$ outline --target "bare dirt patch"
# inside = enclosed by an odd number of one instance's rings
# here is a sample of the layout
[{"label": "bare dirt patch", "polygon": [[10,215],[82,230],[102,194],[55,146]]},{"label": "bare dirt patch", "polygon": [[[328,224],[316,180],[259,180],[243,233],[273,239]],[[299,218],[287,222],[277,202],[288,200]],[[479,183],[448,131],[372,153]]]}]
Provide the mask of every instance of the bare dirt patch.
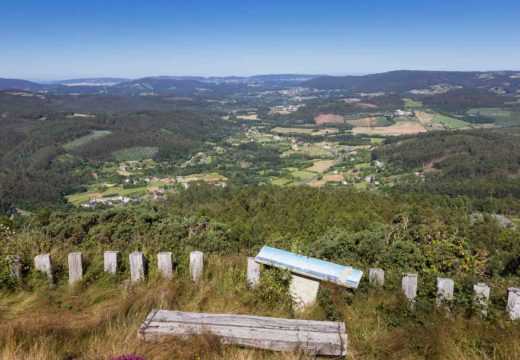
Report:
[{"label": "bare dirt patch", "polygon": [[251,121],[259,120],[257,114],[255,113],[256,114],[241,115],[237,116],[238,119],[245,120],[253,120]]},{"label": "bare dirt patch", "polygon": [[344,123],[344,117],[340,115],[332,114],[320,114],[319,116],[315,117],[315,123],[319,125],[321,124],[330,123]]},{"label": "bare dirt patch", "polygon": [[328,174],[330,175],[325,175],[322,179],[318,180],[313,180],[308,183],[309,186],[314,187],[319,187],[323,186],[328,182],[341,182],[344,180],[343,175],[339,174]]},{"label": "bare dirt patch", "polygon": [[422,111],[415,111],[415,115],[416,117],[422,125],[426,125],[432,123],[433,117],[434,119],[434,114],[427,113]]},{"label": "bare dirt patch", "polygon": [[313,166],[310,167],[306,169],[305,170],[313,172],[323,172],[325,171],[334,165],[335,161],[336,160],[321,160],[314,162]]},{"label": "bare dirt patch", "polygon": [[414,134],[423,132],[427,131],[424,126],[417,122],[407,121],[403,121],[391,126],[383,127],[355,127],[352,131],[353,134],[377,134],[382,135],[395,136],[409,134]]}]

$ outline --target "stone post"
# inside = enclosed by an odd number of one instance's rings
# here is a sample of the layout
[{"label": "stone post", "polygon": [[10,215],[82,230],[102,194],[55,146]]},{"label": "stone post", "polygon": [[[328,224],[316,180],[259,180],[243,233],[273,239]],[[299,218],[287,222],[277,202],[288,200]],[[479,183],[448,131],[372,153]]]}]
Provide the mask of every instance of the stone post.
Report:
[{"label": "stone post", "polygon": [[7,257],[7,261],[10,273],[11,278],[16,281],[20,281],[21,279],[21,264],[19,256],[15,255],[10,255],[8,256]]},{"label": "stone post", "polygon": [[35,269],[46,274],[50,282],[54,281],[53,280],[53,277],[51,263],[51,257],[49,253],[46,254],[38,255],[34,258],[34,261]]},{"label": "stone post", "polygon": [[172,252],[159,252],[157,255],[158,267],[163,276],[167,278],[171,278],[173,274]]},{"label": "stone post", "polygon": [[376,268],[373,268],[369,269],[369,283],[372,285],[379,286],[383,286],[384,284],[385,274],[383,269]]},{"label": "stone post", "polygon": [[202,275],[203,271],[203,253],[199,251],[194,251],[190,253],[190,263],[189,265],[191,277],[192,281],[197,282]]},{"label": "stone post", "polygon": [[105,251],[104,254],[104,271],[112,274],[116,274],[117,270],[119,252],[117,251]]},{"label": "stone post", "polygon": [[509,288],[508,300],[507,307],[511,320],[519,320],[520,318],[520,288]]},{"label": "stone post", "polygon": [[129,256],[130,263],[131,281],[133,282],[137,282],[143,279],[144,277],[144,257],[142,252],[132,252]]},{"label": "stone post", "polygon": [[82,279],[83,275],[82,257],[82,253],[80,252],[74,252],[68,254],[68,260],[69,280],[69,284],[73,284]]},{"label": "stone post", "polygon": [[291,277],[290,287],[289,291],[294,304],[293,307],[295,311],[301,310],[308,305],[313,303],[316,301],[317,295],[319,288],[320,282],[312,279],[293,274]]},{"label": "stone post", "polygon": [[483,316],[487,316],[487,307],[490,294],[490,287],[483,283],[479,283],[473,286],[475,296],[475,300],[476,304],[478,304],[481,309],[482,313]]},{"label": "stone post", "polygon": [[415,299],[417,294],[417,288],[418,278],[417,274],[406,273],[403,275],[402,282],[402,289],[405,295],[405,296],[412,305],[415,303]]},{"label": "stone post", "polygon": [[438,306],[442,304],[444,302],[453,300],[454,296],[454,282],[452,279],[446,278],[442,278],[438,277],[437,280],[437,304]]},{"label": "stone post", "polygon": [[251,257],[247,257],[247,283],[249,287],[253,287],[257,285],[259,283],[260,279],[260,264],[255,261],[255,258]]}]

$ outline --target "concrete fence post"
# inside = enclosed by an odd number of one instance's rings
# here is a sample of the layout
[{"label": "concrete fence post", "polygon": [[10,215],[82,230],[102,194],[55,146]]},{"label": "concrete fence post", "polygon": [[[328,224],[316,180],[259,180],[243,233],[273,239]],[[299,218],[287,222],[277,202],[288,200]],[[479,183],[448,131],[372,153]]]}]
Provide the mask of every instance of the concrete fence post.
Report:
[{"label": "concrete fence post", "polygon": [[119,251],[105,251],[104,254],[104,272],[107,272],[112,274],[116,274],[117,270],[118,262]]},{"label": "concrete fence post", "polygon": [[255,258],[251,257],[247,257],[247,283],[249,287],[253,287],[257,285],[259,283],[260,279],[260,264],[255,261]]},{"label": "concrete fence post", "polygon": [[511,320],[519,320],[520,318],[520,288],[509,288],[508,291],[508,300],[507,307]]},{"label": "concrete fence post", "polygon": [[53,277],[51,263],[51,255],[49,253],[45,254],[37,255],[34,259],[35,270],[45,273],[51,283],[53,281]]},{"label": "concrete fence post", "polygon": [[137,282],[143,279],[144,277],[144,257],[142,252],[132,252],[129,256],[130,263],[131,281],[133,282]]},{"label": "concrete fence post", "polygon": [[163,276],[167,278],[171,278],[173,276],[173,272],[172,253],[170,252],[159,252],[157,255],[158,267]]},{"label": "concrete fence post", "polygon": [[295,311],[302,310],[306,306],[311,304],[316,301],[317,295],[319,288],[320,283],[319,281],[293,274],[291,275],[290,290],[289,288],[290,295],[293,301],[293,307]]},{"label": "concrete fence post", "polygon": [[16,255],[10,255],[8,256],[7,257],[7,263],[8,265],[11,278],[16,281],[20,281],[21,279],[21,266],[20,257]]},{"label": "concrete fence post", "polygon": [[190,262],[189,267],[192,281],[196,282],[197,281],[199,280],[202,275],[203,271],[203,253],[199,251],[194,251],[190,253]]},{"label": "concrete fence post", "polygon": [[452,279],[448,278],[442,278],[438,277],[437,280],[437,297],[436,301],[438,306],[445,302],[453,300],[454,296],[454,282]]},{"label": "concrete fence post", "polygon": [[82,254],[83,253],[79,252],[68,253],[68,262],[69,280],[69,284],[73,284],[81,280],[83,276]]},{"label": "concrete fence post", "polygon": [[487,308],[490,295],[490,288],[484,283],[479,283],[473,286],[473,287],[475,295],[475,302],[481,309],[482,314],[483,316],[487,316]]},{"label": "concrete fence post", "polygon": [[418,278],[417,274],[406,273],[403,275],[402,282],[402,289],[404,293],[405,296],[412,305],[412,307],[415,302],[415,299],[417,294],[417,290]]},{"label": "concrete fence post", "polygon": [[376,268],[372,268],[370,269],[369,270],[369,282],[371,285],[380,286],[384,286],[385,274],[383,269]]}]

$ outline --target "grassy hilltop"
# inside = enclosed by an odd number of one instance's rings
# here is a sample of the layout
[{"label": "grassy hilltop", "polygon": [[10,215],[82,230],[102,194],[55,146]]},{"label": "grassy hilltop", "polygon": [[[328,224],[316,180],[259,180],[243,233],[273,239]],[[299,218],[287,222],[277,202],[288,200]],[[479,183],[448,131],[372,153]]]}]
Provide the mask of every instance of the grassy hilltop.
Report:
[{"label": "grassy hilltop", "polygon": [[[282,354],[220,346],[212,337],[168,341],[160,344],[144,344],[137,339],[137,329],[153,307],[186,311],[219,312],[311,319],[345,321],[349,337],[349,358],[378,359],[515,359],[520,352],[520,328],[508,319],[505,307],[508,287],[519,283],[518,259],[520,236],[516,228],[504,228],[491,218],[472,221],[470,215],[477,205],[467,198],[450,198],[439,195],[392,196],[347,188],[310,188],[250,187],[218,189],[201,184],[159,202],[146,202],[120,207],[70,211],[66,213],[43,211],[13,233],[4,226],[0,238],[1,257],[11,254],[19,254],[25,267],[23,283],[11,282],[4,261],[0,275],[0,357],[18,359],[106,359],[115,355],[138,354],[151,359],[191,358],[196,359],[272,359],[303,358],[298,354]],[[370,287],[365,278],[357,291],[322,284],[317,303],[302,313],[294,314],[287,294],[288,275],[273,269],[263,271],[260,285],[254,290],[246,289],[246,256],[254,254],[264,244],[361,268],[380,267],[385,269],[388,278],[384,289]],[[143,250],[150,272],[144,283],[130,286],[127,259],[130,251]],[[455,300],[447,309],[435,307],[435,276],[447,276],[456,280]],[[400,290],[400,276],[405,270],[419,273],[419,293],[415,311],[408,308]],[[72,289],[67,283],[66,255],[73,251],[83,251],[86,267],[83,281]],[[37,253],[52,253],[57,282],[50,290],[44,278],[32,270],[31,260]],[[484,281],[492,287],[488,318],[482,319],[472,300],[472,285]],[[204,251],[207,259],[201,283],[193,284],[188,277],[188,253],[196,249]],[[172,280],[162,280],[156,270],[156,252],[173,251],[175,274]],[[103,273],[102,254],[106,250],[121,250],[121,272],[114,277]]]}]

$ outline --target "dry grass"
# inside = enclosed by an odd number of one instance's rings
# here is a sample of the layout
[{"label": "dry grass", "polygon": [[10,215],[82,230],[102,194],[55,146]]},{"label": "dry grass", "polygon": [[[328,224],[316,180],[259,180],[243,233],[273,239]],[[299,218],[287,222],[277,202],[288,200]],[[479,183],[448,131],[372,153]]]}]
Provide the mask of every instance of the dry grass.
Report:
[{"label": "dry grass", "polygon": [[312,167],[306,168],[305,170],[313,172],[324,172],[335,164],[336,160],[318,160],[320,161],[315,161]]},{"label": "dry grass", "polygon": [[434,114],[429,113],[422,111],[414,111],[415,115],[419,122],[424,125],[431,124],[433,120],[434,116]]},{"label": "dry grass", "polygon": [[428,131],[424,127],[424,126],[417,122],[409,121],[403,121],[391,126],[381,127],[355,127],[352,131],[353,134],[375,134],[382,135],[395,136],[409,134],[414,134]]},{"label": "dry grass", "polygon": [[320,114],[320,115],[314,118],[316,124],[319,125],[329,123],[344,123],[344,117],[340,115],[332,114]]},{"label": "dry grass", "polygon": [[299,353],[277,353],[222,345],[210,335],[180,339],[170,339],[160,343],[145,343],[138,340],[137,330],[151,309],[156,308],[206,312],[248,314],[326,320],[332,317],[346,322],[349,336],[349,359],[518,359],[520,354],[520,327],[506,320],[497,324],[476,318],[467,318],[456,314],[449,316],[435,310],[418,308],[415,314],[409,312],[396,291],[364,288],[355,291],[324,285],[321,290],[329,296],[302,314],[293,314],[289,302],[275,296],[277,283],[268,281],[268,272],[264,272],[259,290],[248,290],[245,285],[245,257],[231,257],[221,258],[214,256],[209,258],[202,281],[194,284],[183,276],[176,276],[171,280],[151,280],[146,284],[132,286],[126,282],[104,281],[85,287],[70,288],[65,283],[48,290],[46,286],[36,290],[0,294],[0,359],[107,359],[113,355],[136,354],[152,359],[285,359],[294,360],[307,358]]}]

